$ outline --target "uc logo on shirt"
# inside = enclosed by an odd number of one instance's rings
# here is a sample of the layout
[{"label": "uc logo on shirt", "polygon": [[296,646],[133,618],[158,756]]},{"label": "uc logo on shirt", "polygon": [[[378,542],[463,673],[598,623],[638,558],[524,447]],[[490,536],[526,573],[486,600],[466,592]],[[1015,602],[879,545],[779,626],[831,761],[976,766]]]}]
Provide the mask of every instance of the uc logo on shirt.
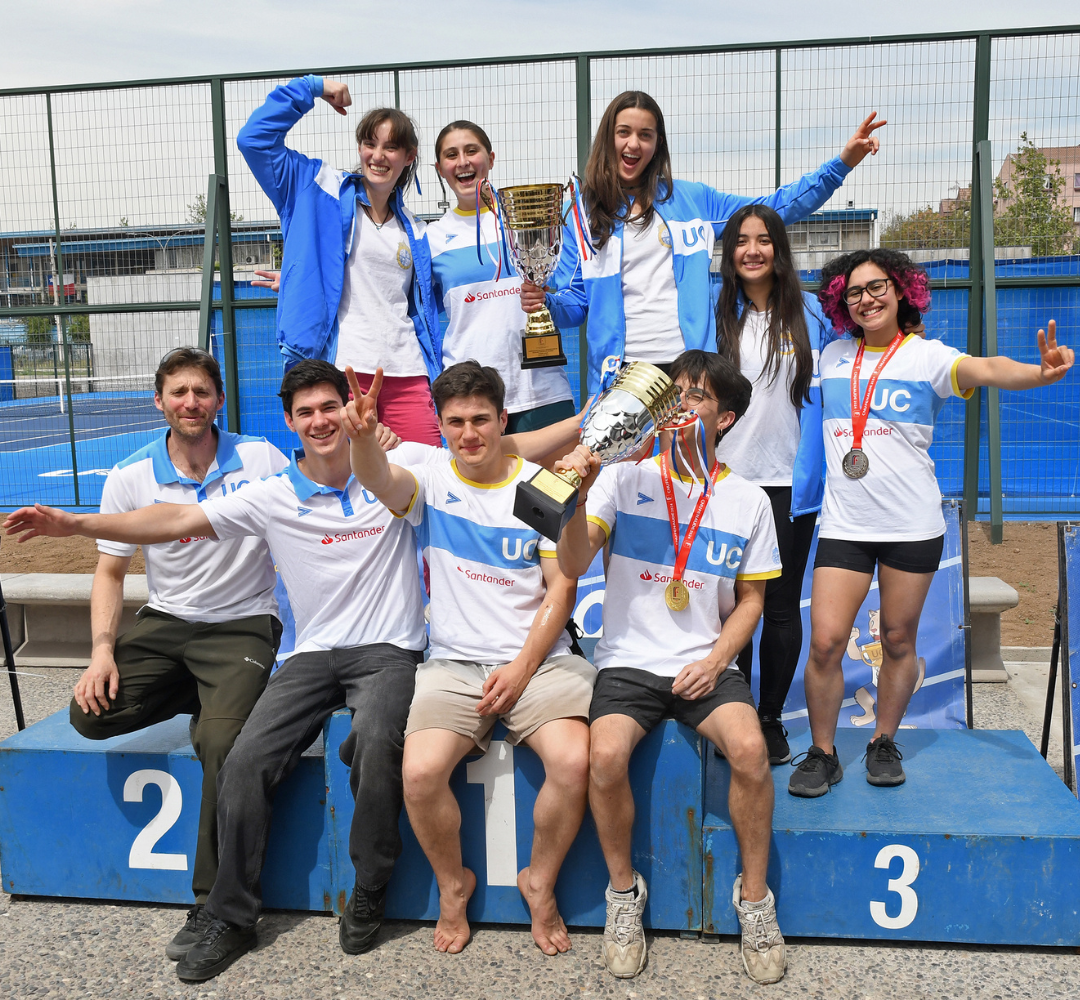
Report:
[{"label": "uc logo on shirt", "polygon": [[408,270],[412,265],[412,259],[410,250],[405,242],[399,242],[396,253],[396,261],[399,267],[403,270]]}]

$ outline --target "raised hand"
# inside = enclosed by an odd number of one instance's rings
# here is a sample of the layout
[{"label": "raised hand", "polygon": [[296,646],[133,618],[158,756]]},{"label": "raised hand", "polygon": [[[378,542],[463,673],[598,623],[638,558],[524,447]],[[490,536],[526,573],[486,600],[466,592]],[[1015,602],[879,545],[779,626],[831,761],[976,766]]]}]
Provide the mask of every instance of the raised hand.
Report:
[{"label": "raised hand", "polygon": [[574,472],[583,480],[579,489],[579,502],[583,501],[589,489],[595,481],[601,467],[599,458],[590,451],[586,446],[579,444],[575,450],[554,463],[553,470],[557,473]]},{"label": "raised hand", "polygon": [[254,273],[265,280],[252,280],[250,284],[254,287],[262,287],[271,289],[275,293],[279,292],[280,278],[280,271],[268,270],[255,270]]},{"label": "raised hand", "polygon": [[346,109],[353,103],[347,85],[341,82],[324,79],[322,98],[341,115],[347,115]]},{"label": "raised hand", "polygon": [[377,368],[369,390],[366,395],[360,388],[355,372],[350,365],[344,370],[350,387],[352,398],[339,412],[341,423],[348,437],[355,440],[376,436],[378,427],[377,402],[383,379],[383,372],[381,368]]},{"label": "raised hand", "polygon": [[1044,384],[1051,384],[1061,379],[1073,365],[1074,359],[1074,351],[1066,346],[1058,344],[1056,338],[1056,321],[1052,319],[1047,323],[1047,330],[1039,329],[1037,338],[1040,354],[1041,370],[1040,375]]},{"label": "raised hand", "polygon": [[839,156],[846,165],[853,168],[861,162],[867,154],[875,156],[880,147],[880,139],[873,134],[877,129],[887,124],[886,120],[876,120],[877,111],[871,113],[860,125],[848,141]]},{"label": "raised hand", "polygon": [[2,527],[7,535],[19,535],[18,542],[21,543],[38,536],[67,537],[76,533],[76,517],[64,511],[38,504],[31,507],[23,507],[9,514],[4,521]]}]

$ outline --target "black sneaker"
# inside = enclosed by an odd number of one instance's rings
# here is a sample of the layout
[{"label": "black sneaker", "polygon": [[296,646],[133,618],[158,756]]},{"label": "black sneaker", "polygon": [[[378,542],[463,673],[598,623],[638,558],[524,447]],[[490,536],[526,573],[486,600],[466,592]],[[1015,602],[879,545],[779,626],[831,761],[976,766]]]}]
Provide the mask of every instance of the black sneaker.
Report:
[{"label": "black sneaker", "polygon": [[905,783],[906,776],[900,763],[902,755],[894,741],[883,733],[867,745],[866,757],[867,780],[870,784],[878,786],[895,786]]},{"label": "black sneaker", "polygon": [[179,961],[177,968],[178,977],[184,982],[199,982],[213,978],[221,973],[240,957],[255,947],[257,940],[255,928],[243,929],[222,920],[211,919],[204,935]]},{"label": "black sneaker", "polygon": [[170,960],[177,961],[184,957],[193,945],[197,943],[204,935],[211,921],[203,904],[197,904],[188,911],[186,922],[166,947],[166,955]]},{"label": "black sneaker", "polygon": [[376,890],[366,890],[357,882],[349,899],[339,925],[339,939],[342,950],[349,954],[361,954],[373,947],[384,916],[386,887]]},{"label": "black sneaker", "polygon": [[770,764],[777,765],[789,762],[792,757],[787,739],[788,734],[779,717],[764,715],[760,717],[760,723],[765,740]]},{"label": "black sneaker", "polygon": [[796,768],[789,782],[789,793],[799,797],[818,797],[829,791],[831,786],[842,781],[843,770],[836,753],[829,754],[814,744],[804,754],[792,760],[792,765]]}]

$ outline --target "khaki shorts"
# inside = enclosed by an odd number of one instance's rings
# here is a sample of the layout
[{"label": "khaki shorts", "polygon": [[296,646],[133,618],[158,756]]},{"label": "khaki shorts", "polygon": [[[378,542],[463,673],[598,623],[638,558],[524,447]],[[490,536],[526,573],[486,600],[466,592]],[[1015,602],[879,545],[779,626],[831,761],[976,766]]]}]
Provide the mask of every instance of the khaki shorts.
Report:
[{"label": "khaki shorts", "polygon": [[549,658],[541,664],[510,711],[500,715],[478,715],[475,709],[483,695],[482,684],[498,665],[486,665],[468,661],[434,659],[420,664],[417,671],[415,690],[405,735],[427,729],[440,729],[454,732],[472,739],[483,753],[487,751],[496,719],[500,719],[509,731],[508,741],[515,745],[525,740],[543,724],[562,718],[581,718],[587,721],[597,671],[586,659],[572,655],[560,655]]}]

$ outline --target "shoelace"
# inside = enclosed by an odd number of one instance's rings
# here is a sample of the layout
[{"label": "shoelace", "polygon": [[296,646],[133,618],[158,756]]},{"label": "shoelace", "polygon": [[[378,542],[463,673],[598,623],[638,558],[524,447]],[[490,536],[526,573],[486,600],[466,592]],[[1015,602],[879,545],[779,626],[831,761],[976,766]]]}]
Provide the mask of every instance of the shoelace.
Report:
[{"label": "shoelace", "polygon": [[203,938],[200,943],[206,946],[212,946],[230,927],[228,922],[221,920],[213,920],[205,933]]},{"label": "shoelace", "polygon": [[620,945],[628,944],[637,930],[637,921],[635,911],[638,903],[637,899],[624,902],[620,901],[612,903],[613,909],[613,934]]},{"label": "shoelace", "polygon": [[760,953],[767,952],[772,945],[774,935],[768,924],[766,917],[768,907],[758,910],[741,911],[740,916],[747,922],[742,925],[744,937],[749,932],[754,950]]},{"label": "shoelace", "polygon": [[792,767],[796,767],[800,770],[807,771],[826,766],[828,762],[828,755],[822,750],[814,746],[793,758],[790,762]]},{"label": "shoelace", "polygon": [[865,761],[872,749],[875,763],[888,763],[890,759],[902,760],[903,756],[899,749],[902,744],[898,744],[890,740],[882,740],[879,742],[873,741],[863,757]]}]

